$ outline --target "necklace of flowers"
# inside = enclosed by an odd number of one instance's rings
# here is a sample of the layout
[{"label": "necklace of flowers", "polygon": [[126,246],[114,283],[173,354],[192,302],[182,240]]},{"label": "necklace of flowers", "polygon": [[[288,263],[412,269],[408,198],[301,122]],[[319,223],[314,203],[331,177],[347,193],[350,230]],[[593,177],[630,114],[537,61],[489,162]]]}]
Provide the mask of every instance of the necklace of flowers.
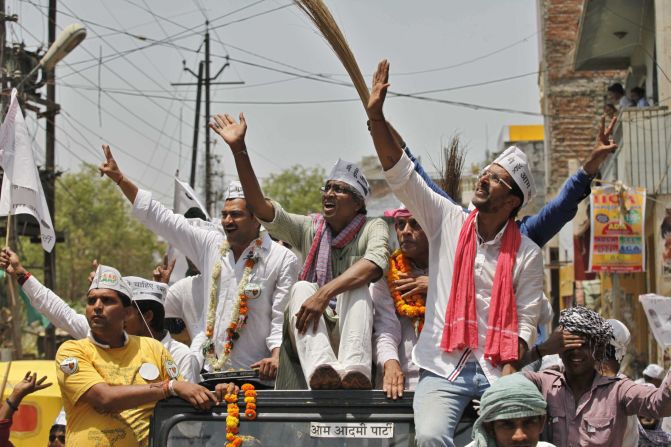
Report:
[{"label": "necklace of flowers", "polygon": [[217,357],[213,339],[219,300],[219,286],[223,260],[231,249],[227,241],[223,242],[220,248],[220,258],[213,268],[209,298],[209,305],[205,331],[206,339],[201,348],[206,361],[214,371],[221,371],[227,361],[234,346],[234,341],[238,339],[240,330],[246,325],[249,310],[247,302],[248,298],[245,293],[245,289],[249,282],[252,271],[259,259],[259,249],[263,243],[260,237],[253,242],[253,248],[246,257],[242,277],[237,290],[237,300],[233,306],[230,322],[226,332],[223,351],[221,355]]},{"label": "necklace of flowers", "polygon": [[[237,394],[230,394],[226,393],[224,399],[227,403],[226,432],[227,447],[240,447],[243,443],[243,437],[239,435],[240,411],[237,404],[238,400]],[[245,412],[244,412],[246,420],[253,420],[257,418],[256,407],[256,393],[255,388],[252,384],[246,383],[241,388],[244,394]]]},{"label": "necklace of flowers", "polygon": [[412,268],[400,249],[396,249],[390,258],[390,266],[387,279],[392,298],[393,298],[396,311],[399,316],[404,316],[412,319],[415,329],[416,334],[419,334],[423,328],[425,312],[425,296],[418,294],[403,298],[402,293],[395,288],[394,281],[401,279],[401,273],[409,274]]}]

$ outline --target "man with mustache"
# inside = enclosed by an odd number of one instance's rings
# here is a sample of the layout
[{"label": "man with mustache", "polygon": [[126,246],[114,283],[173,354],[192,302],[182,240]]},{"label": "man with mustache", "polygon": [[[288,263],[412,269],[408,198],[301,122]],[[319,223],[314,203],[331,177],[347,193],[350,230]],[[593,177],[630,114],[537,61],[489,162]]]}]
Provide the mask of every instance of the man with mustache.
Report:
[{"label": "man with mustache", "polygon": [[283,316],[287,294],[297,275],[297,258],[292,252],[272,241],[267,233],[260,231],[260,225],[253,215],[239,182],[231,182],[226,195],[221,222],[226,234],[192,226],[183,216],[174,213],[152,198],[149,191],[141,190],[121,172],[108,145],[102,147],[107,160],[98,169],[117,184],[133,206],[133,215],[148,228],[165,239],[187,257],[207,279],[204,301],[207,314],[202,316],[204,330],[193,337],[191,348],[200,358],[204,368],[210,371],[258,368],[262,380],[273,381],[277,372],[282,334]]},{"label": "man with mustache", "polygon": [[66,434],[68,445],[114,445],[118,447],[144,446],[148,445],[149,421],[156,402],[171,396],[178,396],[199,409],[207,410],[221,401],[221,389],[218,397],[204,387],[181,380],[172,358],[160,342],[152,338],[129,335],[123,330],[132,310],[131,296],[133,291],[116,269],[101,264],[97,270],[87,295],[86,316],[90,328],[87,338],[67,341],[61,345],[56,355],[57,376],[63,398],[67,421]]},{"label": "man with mustache", "polygon": [[373,86],[367,109],[374,145],[388,182],[396,195],[408,208],[425,232],[429,241],[429,284],[424,328],[413,351],[413,360],[422,369],[414,400],[416,439],[419,446],[446,445],[452,447],[455,428],[467,404],[474,398],[478,398],[498,377],[515,371],[517,362],[535,339],[537,322],[542,300],[543,267],[540,249],[528,238],[520,234],[514,219],[519,209],[529,201],[536,191],[525,155],[514,146],[508,149],[480,174],[473,202],[477,210],[468,214],[459,206],[431,190],[414,169],[414,165],[395,140],[388,127],[382,110],[388,86],[389,64],[382,60],[373,78]]},{"label": "man with mustache", "polygon": [[628,416],[635,415],[656,419],[671,415],[671,378],[668,373],[659,388],[635,383],[625,376],[619,375],[607,377],[600,374],[601,364],[607,359],[609,346],[613,338],[613,326],[596,313],[582,306],[563,310],[558,321],[565,331],[585,338],[585,343],[580,347],[563,351],[560,355],[564,365],[564,371],[545,370],[541,372],[524,372],[525,376],[537,386],[548,403],[548,428],[551,442],[557,446],[592,445],[619,447],[623,446]]},{"label": "man with mustache", "polygon": [[[221,136],[231,149],[239,177],[252,211],[273,236],[289,243],[304,255],[306,260],[298,281],[291,290],[287,311],[291,342],[296,348],[305,382],[311,389],[371,389],[371,344],[373,313],[371,298],[368,285],[382,276],[388,261],[388,227],[382,219],[366,219],[365,199],[369,194],[369,185],[359,166],[339,159],[322,188],[322,214],[302,216],[286,212],[279,204],[265,198],[253,170],[245,144],[247,125],[244,117],[241,113],[239,123],[229,115],[215,115],[211,128]],[[324,316],[325,311],[330,317],[337,315],[335,332],[340,335],[337,357],[333,349]]]}]

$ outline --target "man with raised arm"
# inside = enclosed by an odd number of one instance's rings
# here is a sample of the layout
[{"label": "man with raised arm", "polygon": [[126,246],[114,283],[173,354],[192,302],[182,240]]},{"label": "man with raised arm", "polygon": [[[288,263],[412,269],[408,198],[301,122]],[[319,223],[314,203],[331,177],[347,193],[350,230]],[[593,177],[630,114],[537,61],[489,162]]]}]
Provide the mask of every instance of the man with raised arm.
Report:
[{"label": "man with raised arm", "polygon": [[[238,123],[229,115],[215,115],[211,128],[221,136],[231,149],[242,186],[252,211],[273,236],[289,243],[306,257],[305,264],[297,282],[291,290],[287,312],[289,317],[291,342],[295,345],[305,381],[311,389],[364,389],[371,388],[371,344],[373,313],[369,284],[381,277],[388,264],[388,226],[383,220],[366,218],[365,200],[369,194],[369,185],[359,167],[352,163],[339,160],[331,172],[322,191],[322,214],[302,216],[286,212],[278,203],[265,198],[253,170],[245,144],[246,122],[242,112]],[[324,314],[337,314],[337,331],[340,336],[337,356],[331,344]]]},{"label": "man with raised arm", "polygon": [[165,239],[187,257],[208,280],[205,287],[207,313],[204,317],[204,330],[192,339],[192,349],[203,359],[205,369],[212,371],[258,368],[262,380],[271,381],[275,379],[279,362],[279,352],[282,336],[283,317],[287,294],[297,275],[297,258],[291,251],[272,241],[266,232],[262,233],[239,183],[233,181],[228,189],[222,215],[222,225],[226,234],[194,227],[182,216],[172,212],[153,199],[149,191],[141,190],[121,173],[108,145],[103,148],[107,160],[98,169],[116,183],[133,206],[133,215],[148,228]]},{"label": "man with raised arm", "polygon": [[[131,287],[132,294],[131,299],[133,306],[126,323],[126,331],[132,335],[150,337],[160,341],[173,358],[180,373],[185,380],[195,383],[200,382],[200,369],[197,357],[191,352],[187,346],[173,339],[168,331],[164,329],[164,313],[163,306],[167,285],[134,277],[124,277]],[[60,297],[42,284],[23,267],[17,254],[6,246],[0,253],[0,267],[17,280],[33,307],[57,327],[66,332],[75,339],[85,339],[90,329],[86,316],[78,313]]]},{"label": "man with raised arm", "polygon": [[152,338],[129,335],[124,331],[124,325],[131,313],[131,289],[116,269],[101,265],[97,270],[87,295],[86,316],[90,328],[87,338],[63,343],[56,354],[57,375],[67,417],[67,445],[94,445],[123,447],[130,446],[144,446],[148,444],[149,420],[156,402],[171,396],[178,396],[197,408],[206,410],[220,401],[214,394],[202,386],[182,381],[170,355],[160,342]]},{"label": "man with raised arm", "polygon": [[476,210],[468,215],[460,206],[432,191],[414,170],[414,165],[392,136],[384,117],[383,105],[388,85],[389,63],[385,60],[380,63],[373,79],[373,87],[367,109],[374,144],[388,182],[396,195],[407,207],[424,230],[429,241],[429,281],[424,328],[413,351],[413,360],[422,369],[414,400],[416,439],[420,446],[446,445],[452,447],[455,428],[467,404],[474,398],[478,398],[498,377],[516,371],[516,363],[535,339],[538,316],[542,300],[543,266],[540,248],[529,239],[521,234],[514,220],[518,210],[530,200],[536,190],[525,155],[516,147],[509,148],[480,174],[473,201]]}]

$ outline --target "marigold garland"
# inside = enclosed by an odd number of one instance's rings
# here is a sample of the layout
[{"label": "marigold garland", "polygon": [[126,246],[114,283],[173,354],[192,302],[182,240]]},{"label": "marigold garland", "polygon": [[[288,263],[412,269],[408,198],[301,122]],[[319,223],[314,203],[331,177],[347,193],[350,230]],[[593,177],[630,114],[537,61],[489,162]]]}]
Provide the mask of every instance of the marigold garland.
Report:
[{"label": "marigold garland", "polygon": [[205,332],[206,340],[201,347],[205,359],[213,371],[221,371],[227,361],[234,346],[234,341],[238,339],[240,331],[246,324],[249,310],[245,289],[248,284],[253,269],[259,259],[258,251],[262,244],[262,238],[257,238],[254,242],[253,250],[246,256],[242,277],[237,290],[238,301],[233,306],[229,325],[226,331],[222,355],[217,356],[213,339],[219,300],[219,285],[223,260],[231,249],[227,241],[223,242],[220,249],[220,258],[213,268],[209,301],[208,313]]},{"label": "marigold garland", "polygon": [[425,312],[425,297],[420,294],[416,294],[409,297],[403,298],[401,292],[397,290],[394,285],[394,281],[401,279],[400,273],[408,274],[412,271],[411,266],[400,249],[396,249],[390,258],[389,270],[387,280],[396,311],[399,316],[404,316],[412,319],[417,334],[423,329]]},{"label": "marigold garland", "polygon": [[[238,400],[237,394],[230,394],[226,393],[224,399],[227,403],[226,436],[227,443],[225,447],[240,447],[243,443],[243,437],[239,435],[240,410],[237,404]],[[255,387],[251,384],[247,383],[242,385],[241,389],[244,395],[245,409],[244,415],[247,420],[252,420],[256,419],[256,394]]]}]

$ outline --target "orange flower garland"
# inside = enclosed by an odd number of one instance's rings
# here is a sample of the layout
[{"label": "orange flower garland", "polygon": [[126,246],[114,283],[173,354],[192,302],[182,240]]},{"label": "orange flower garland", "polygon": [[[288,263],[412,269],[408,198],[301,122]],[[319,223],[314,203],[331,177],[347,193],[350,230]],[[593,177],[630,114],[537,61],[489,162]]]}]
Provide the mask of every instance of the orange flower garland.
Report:
[{"label": "orange flower garland", "polygon": [[[243,443],[243,437],[239,435],[239,429],[240,411],[237,404],[238,400],[237,394],[225,394],[224,399],[227,403],[226,434],[227,443],[225,447],[240,447]],[[256,391],[252,384],[247,383],[242,385],[241,389],[244,393],[245,411],[244,413],[247,420],[252,420],[256,419]]]},{"label": "orange flower garland", "polygon": [[404,316],[412,319],[414,324],[416,333],[420,333],[424,325],[425,305],[425,297],[420,294],[416,294],[409,297],[403,298],[402,293],[397,290],[394,285],[394,281],[401,279],[400,273],[407,274],[411,272],[411,268],[407,260],[400,249],[396,249],[390,258],[390,265],[387,279],[392,298],[394,302],[397,314],[400,316]]}]

